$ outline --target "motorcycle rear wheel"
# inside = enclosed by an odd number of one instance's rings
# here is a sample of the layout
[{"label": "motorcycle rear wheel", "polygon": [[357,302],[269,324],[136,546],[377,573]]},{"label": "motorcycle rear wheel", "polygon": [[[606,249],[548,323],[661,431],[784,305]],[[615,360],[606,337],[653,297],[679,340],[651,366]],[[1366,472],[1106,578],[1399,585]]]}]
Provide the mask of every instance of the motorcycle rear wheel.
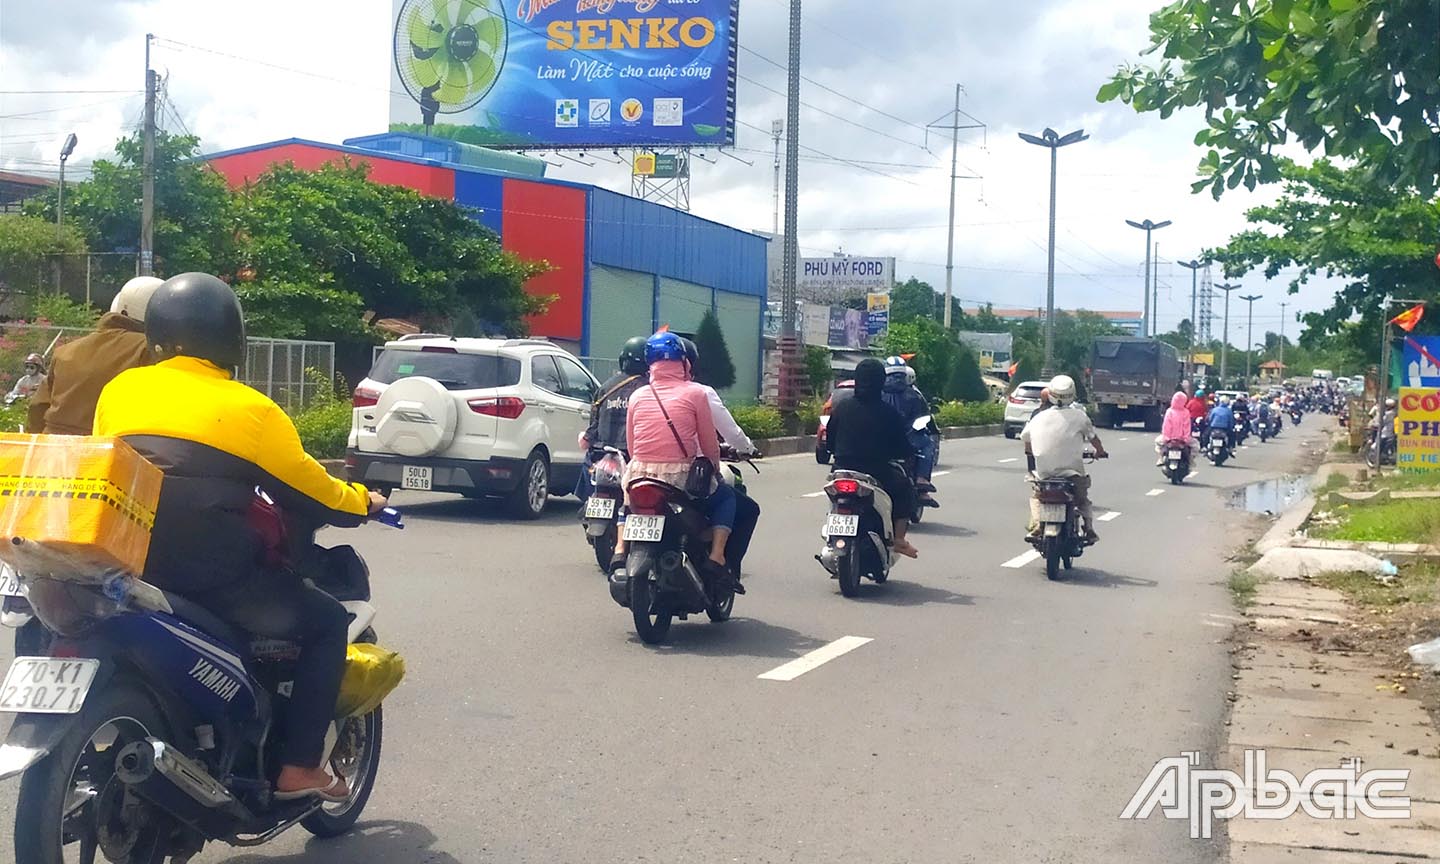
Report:
[{"label": "motorcycle rear wheel", "polygon": [[861,567],[858,550],[853,550],[843,558],[838,568],[838,579],[841,592],[844,597],[851,598],[858,596],[861,579]]},{"label": "motorcycle rear wheel", "polygon": [[1042,554],[1045,560],[1047,578],[1053,581],[1059,579],[1060,559],[1060,537],[1046,537],[1042,544]]},{"label": "motorcycle rear wheel", "polygon": [[[350,831],[361,815],[373,790],[378,773],[383,731],[382,707],[377,707],[374,711],[360,717],[349,718],[342,728],[340,739],[332,756],[331,770],[340,772],[352,791],[349,797],[344,803],[324,805],[301,821],[301,825],[314,836],[327,839],[344,835]],[[350,767],[348,772],[344,767],[347,763]]]},{"label": "motorcycle rear wheel", "polygon": [[[161,713],[138,685],[119,679],[90,694],[74,722],[49,754],[23,774],[17,803],[14,838],[16,861],[28,864],[65,864],[106,859],[106,853],[98,850],[100,818],[104,817],[113,842],[129,848],[123,859],[128,864],[161,864],[167,858],[171,821],[144,803],[125,813],[120,801],[111,801],[104,812],[96,812],[106,799],[106,785],[114,782],[115,759],[126,744],[149,737],[168,740],[168,730]],[[142,824],[127,824],[124,817],[138,813],[150,818]]]},{"label": "motorcycle rear wheel", "polygon": [[719,602],[707,605],[706,613],[712,623],[721,623],[730,619],[735,601],[735,593],[727,589],[721,597]]},{"label": "motorcycle rear wheel", "polygon": [[654,600],[654,586],[648,577],[630,578],[630,606],[637,635],[646,644],[659,644],[666,639],[672,620],[672,613],[668,612],[651,613],[651,607]]},{"label": "motorcycle rear wheel", "polygon": [[594,539],[593,547],[597,564],[602,573],[609,574],[610,566],[617,543],[617,529],[613,521],[604,534]]}]

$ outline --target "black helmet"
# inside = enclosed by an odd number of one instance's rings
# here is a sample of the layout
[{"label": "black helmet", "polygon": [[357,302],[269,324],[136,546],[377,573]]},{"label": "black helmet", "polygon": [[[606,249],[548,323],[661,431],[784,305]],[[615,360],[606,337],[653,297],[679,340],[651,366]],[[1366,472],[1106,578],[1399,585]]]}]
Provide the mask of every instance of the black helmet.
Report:
[{"label": "black helmet", "polygon": [[693,370],[699,359],[698,347],[694,341],[686,337],[680,337],[684,350],[687,361]]},{"label": "black helmet", "polygon": [[645,356],[647,337],[637,336],[627,340],[624,344],[619,355],[619,366],[622,373],[629,375],[644,375],[648,369]]},{"label": "black helmet", "polygon": [[171,277],[155,290],[146,309],[145,323],[147,340],[163,359],[176,356],[189,356],[207,360],[224,369],[236,369],[245,362],[246,340],[242,308],[233,290],[217,277],[205,273],[191,272]]}]

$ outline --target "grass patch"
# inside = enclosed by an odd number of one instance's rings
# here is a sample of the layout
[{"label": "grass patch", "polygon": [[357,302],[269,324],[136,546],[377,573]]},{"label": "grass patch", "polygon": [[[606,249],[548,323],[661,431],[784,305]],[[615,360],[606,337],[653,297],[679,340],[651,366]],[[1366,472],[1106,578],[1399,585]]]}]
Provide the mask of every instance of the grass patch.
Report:
[{"label": "grass patch", "polygon": [[1326,479],[1324,483],[1320,485],[1313,490],[1318,499],[1331,492],[1340,490],[1346,488],[1349,484],[1349,477],[1341,472],[1336,471],[1331,473]]},{"label": "grass patch", "polygon": [[1440,476],[1427,473],[1403,473],[1397,472],[1391,467],[1384,475],[1378,478],[1372,478],[1371,487],[1375,489],[1387,489],[1393,491],[1408,491],[1440,488]]},{"label": "grass patch", "polygon": [[1400,566],[1399,575],[1387,585],[1377,581],[1373,574],[1360,572],[1342,573],[1323,573],[1315,577],[1315,581],[1323,586],[1340,592],[1356,603],[1369,608],[1391,608],[1411,604],[1428,604],[1434,602],[1440,594],[1440,565],[1428,561]]},{"label": "grass patch", "polygon": [[1237,570],[1230,575],[1228,582],[1228,587],[1237,605],[1243,609],[1247,607],[1252,603],[1260,581],[1259,577],[1247,571]]},{"label": "grass patch", "polygon": [[1392,501],[1380,504],[1339,508],[1333,512],[1342,519],[1338,525],[1319,527],[1312,532],[1312,536],[1328,539],[1364,542],[1407,543],[1433,543],[1440,538],[1440,499],[1416,499]]}]

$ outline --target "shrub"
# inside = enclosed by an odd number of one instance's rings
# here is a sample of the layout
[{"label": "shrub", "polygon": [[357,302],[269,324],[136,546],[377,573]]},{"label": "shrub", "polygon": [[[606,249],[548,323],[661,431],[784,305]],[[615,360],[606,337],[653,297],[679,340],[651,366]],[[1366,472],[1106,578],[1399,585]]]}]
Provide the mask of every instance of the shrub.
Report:
[{"label": "shrub", "polygon": [[314,386],[316,395],[310,404],[295,414],[293,419],[305,451],[317,459],[343,458],[352,424],[353,413],[351,405],[339,396],[348,390],[342,379],[332,382],[317,370],[307,369],[305,375]]},{"label": "shrub", "polygon": [[736,379],[736,373],[720,323],[714,311],[707,309],[694,336],[694,341],[699,354],[699,360],[694,375],[695,380],[719,390],[733,386]]},{"label": "shrub", "polygon": [[797,419],[804,434],[812,434],[818,426],[821,410],[823,406],[823,400],[815,398],[802,400],[797,406],[796,411]]},{"label": "shrub", "polygon": [[963,402],[954,401],[941,404],[935,415],[936,424],[941,427],[961,427],[997,424],[1003,421],[1003,405],[993,402]]},{"label": "shrub", "polygon": [[959,346],[952,364],[951,375],[945,395],[949,398],[964,402],[983,402],[990,399],[990,393],[982,377],[977,358],[973,350],[967,346]]},{"label": "shrub", "polygon": [[0,432],[19,432],[23,424],[27,423],[27,412],[28,400],[22,400],[9,406],[0,405]]},{"label": "shrub", "polygon": [[731,414],[743,431],[752,439],[759,440],[782,437],[784,428],[782,418],[778,409],[770,406],[758,405],[739,405],[730,407]]}]

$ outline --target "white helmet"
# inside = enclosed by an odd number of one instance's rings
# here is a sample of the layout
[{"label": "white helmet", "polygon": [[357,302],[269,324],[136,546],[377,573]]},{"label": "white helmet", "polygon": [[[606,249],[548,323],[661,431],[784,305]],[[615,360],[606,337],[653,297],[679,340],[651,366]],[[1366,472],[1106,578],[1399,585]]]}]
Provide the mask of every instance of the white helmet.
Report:
[{"label": "white helmet", "polygon": [[110,312],[122,314],[138,322],[145,321],[145,311],[152,294],[164,281],[158,278],[141,276],[128,280],[115,297],[110,308]]},{"label": "white helmet", "polygon": [[905,368],[905,375],[907,383],[914,386],[916,379],[916,373],[913,367],[907,365]]},{"label": "white helmet", "polygon": [[1061,374],[1054,377],[1049,384],[1049,388],[1052,401],[1061,406],[1068,405],[1076,399],[1076,383],[1070,376]]}]

